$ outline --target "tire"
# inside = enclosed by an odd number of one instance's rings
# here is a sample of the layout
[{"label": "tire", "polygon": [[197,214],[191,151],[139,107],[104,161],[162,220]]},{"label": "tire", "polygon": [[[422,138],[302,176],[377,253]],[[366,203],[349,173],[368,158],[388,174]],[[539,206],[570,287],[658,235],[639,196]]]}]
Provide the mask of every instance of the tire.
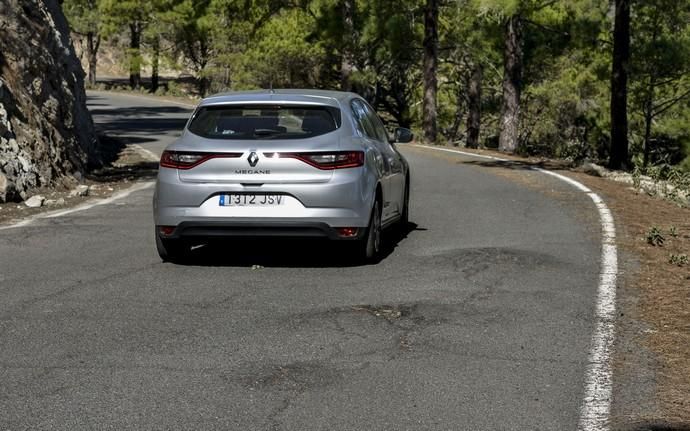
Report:
[{"label": "tire", "polygon": [[381,250],[381,241],[382,235],[380,203],[378,199],[375,202],[365,236],[359,241],[358,248],[359,260],[365,263],[375,263],[378,258],[379,258]]},{"label": "tire", "polygon": [[189,250],[185,242],[179,239],[164,239],[156,232],[155,234],[157,251],[161,259],[165,262],[178,263],[182,262],[187,255]]}]

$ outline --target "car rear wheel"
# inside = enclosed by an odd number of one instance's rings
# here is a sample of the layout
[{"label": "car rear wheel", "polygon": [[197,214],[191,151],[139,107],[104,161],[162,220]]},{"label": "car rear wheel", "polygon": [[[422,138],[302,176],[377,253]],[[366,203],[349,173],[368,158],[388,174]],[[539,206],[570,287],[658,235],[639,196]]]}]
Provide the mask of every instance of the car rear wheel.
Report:
[{"label": "car rear wheel", "polygon": [[155,234],[157,251],[161,259],[165,262],[179,263],[186,257],[189,251],[189,247],[183,240],[177,239],[167,239],[161,238],[157,231]]},{"label": "car rear wheel", "polygon": [[376,261],[380,254],[381,246],[381,232],[382,234],[380,203],[378,199],[375,202],[365,236],[360,240],[358,253],[361,260],[366,263],[371,263]]}]

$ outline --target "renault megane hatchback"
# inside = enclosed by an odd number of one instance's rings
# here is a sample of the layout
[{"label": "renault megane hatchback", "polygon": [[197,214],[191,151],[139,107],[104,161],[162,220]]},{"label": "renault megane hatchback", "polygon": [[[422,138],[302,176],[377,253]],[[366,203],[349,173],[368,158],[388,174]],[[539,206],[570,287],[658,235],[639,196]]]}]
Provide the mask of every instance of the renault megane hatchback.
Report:
[{"label": "renault megane hatchback", "polygon": [[390,140],[381,120],[363,98],[354,93],[310,90],[272,90],[264,91],[218,94],[202,100],[188,122],[181,137],[163,151],[153,200],[156,246],[163,261],[178,261],[186,256],[192,244],[219,237],[320,237],[351,242],[357,255],[364,260],[375,260],[380,251],[382,229],[397,223],[406,224],[408,219],[410,176],[407,162],[394,146],[394,142],[410,142],[412,137],[411,131],[401,128],[395,129],[395,140]]}]

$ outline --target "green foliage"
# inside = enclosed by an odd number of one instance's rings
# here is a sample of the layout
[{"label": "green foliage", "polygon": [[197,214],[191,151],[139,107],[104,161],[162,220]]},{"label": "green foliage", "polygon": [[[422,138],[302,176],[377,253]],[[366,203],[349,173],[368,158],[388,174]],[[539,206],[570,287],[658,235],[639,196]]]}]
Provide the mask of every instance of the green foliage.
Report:
[{"label": "green foliage", "polygon": [[126,50],[126,56],[127,62],[130,72],[135,72],[139,71],[144,64],[144,59],[139,49],[130,49],[132,48]]},{"label": "green foliage", "polygon": [[578,161],[588,158],[596,158],[601,131],[598,119],[606,115],[608,107],[604,99],[607,88],[596,80],[596,64],[588,64],[590,60],[580,52],[575,52],[568,56],[560,57],[553,65],[551,70],[544,71],[550,78],[528,86],[524,93],[524,113],[521,128],[521,148],[524,153],[566,158]]},{"label": "green foliage", "polygon": [[647,243],[653,246],[663,246],[664,242],[665,242],[665,238],[663,234],[659,228],[654,226],[647,232],[646,239]]},{"label": "green foliage", "polygon": [[[657,163],[661,161],[677,164],[689,155],[690,135],[687,126],[690,115],[689,103],[690,99],[690,3],[674,0],[655,0],[635,3],[634,25],[635,35],[632,40],[633,56],[631,66],[631,106],[633,130],[632,138],[636,151],[642,152],[647,141],[649,158],[643,158],[643,162]],[[651,130],[648,139],[645,132],[648,122]]]},{"label": "green foliage", "polygon": [[269,20],[257,33],[255,41],[243,55],[245,72],[237,83],[237,87],[267,87],[272,86],[276,88],[285,87],[316,87],[321,73],[320,68],[325,56],[325,49],[317,42],[312,44],[307,40],[309,35],[314,31],[314,22],[305,11],[297,9],[283,11]]},{"label": "green foliage", "polygon": [[361,49],[360,68],[354,79],[358,85],[354,88],[365,95],[376,108],[387,111],[400,126],[407,127],[412,125],[413,119],[410,109],[414,102],[416,87],[421,84],[419,63],[421,59],[421,41],[423,37],[423,28],[420,17],[419,0],[404,0],[395,2],[390,0],[373,0],[364,4],[360,13],[364,18],[361,23],[361,36],[359,43]]},{"label": "green foliage", "polygon": [[102,20],[100,10],[103,0],[64,0],[62,5],[63,11],[68,20],[73,31],[78,34],[95,33],[100,33],[102,25]]},{"label": "green foliage", "polygon": [[98,11],[104,25],[105,34],[111,36],[119,33],[124,30],[126,31],[132,25],[140,25],[144,27],[154,19],[153,13],[156,2],[151,0],[101,0]]},{"label": "green foliage", "polygon": [[[344,20],[345,0],[64,0],[63,7],[74,30],[81,33],[96,29],[120,47],[133,71],[151,62],[154,49],[168,67],[195,75],[198,93],[266,87],[307,87],[339,89],[343,64],[349,64],[353,89],[367,98],[389,122],[417,128],[421,123],[423,14],[426,0],[348,0],[353,7],[351,23]],[[441,140],[462,144],[467,113],[467,89],[472,70],[483,69],[480,142],[490,148],[498,136],[502,97],[504,24],[510,16],[520,16],[524,35],[524,62],[519,149],[522,153],[600,162],[608,157],[610,137],[611,14],[609,2],[590,0],[557,1],[545,0],[457,0],[441,3],[439,20],[438,119]],[[658,171],[659,179],[677,185],[679,193],[688,189],[686,173],[690,173],[690,56],[690,3],[676,0],[649,0],[632,2],[632,59],[630,71],[630,141],[637,178]],[[133,28],[141,31],[141,48],[130,48],[129,37]],[[648,141],[650,172],[645,169],[644,144]]]},{"label": "green foliage", "polygon": [[640,167],[636,165],[633,170],[632,175],[633,187],[636,193],[638,193],[641,187],[641,181],[642,171]]},{"label": "green foliage", "polygon": [[647,190],[649,194],[661,196],[675,202],[681,206],[690,206],[690,172],[686,171],[679,167],[668,163],[659,163],[651,166],[643,167],[639,157],[634,160],[636,164],[633,173],[633,185],[638,191],[642,186],[642,175],[646,175],[653,183],[653,190]]},{"label": "green foliage", "polygon": [[174,81],[170,81],[165,84],[159,87],[156,92],[156,95],[163,96],[183,97],[188,95],[187,91],[184,90],[181,85]]},{"label": "green foliage", "polygon": [[682,267],[689,264],[690,262],[688,255],[683,253],[684,254],[671,254],[669,257],[669,263],[677,266]]}]

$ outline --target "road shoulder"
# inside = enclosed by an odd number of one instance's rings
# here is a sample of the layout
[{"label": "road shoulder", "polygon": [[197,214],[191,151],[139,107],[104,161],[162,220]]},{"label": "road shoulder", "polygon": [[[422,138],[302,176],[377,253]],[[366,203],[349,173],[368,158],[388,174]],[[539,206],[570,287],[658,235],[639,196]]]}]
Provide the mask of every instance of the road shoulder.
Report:
[{"label": "road shoulder", "polygon": [[[566,162],[508,156],[491,151],[474,151],[481,157],[490,157],[511,160],[505,163],[473,163],[473,166],[483,167],[516,181],[524,181],[518,166],[553,170],[583,184],[601,196],[613,213],[618,233],[616,242],[621,251],[619,257],[621,273],[617,288],[616,338],[613,348],[613,396],[610,425],[613,430],[686,429],[690,421],[690,333],[687,329],[690,321],[690,266],[686,261],[690,248],[690,210],[670,201],[637,191],[630,185],[568,169]],[[414,146],[417,151],[433,151]]]},{"label": "road shoulder", "polygon": [[[27,225],[37,219],[54,217],[86,209],[126,197],[132,192],[149,187],[155,178],[158,167],[158,158],[147,150],[136,144],[123,145],[115,161],[107,166],[85,174],[79,183],[75,181],[63,184],[57,187],[34,190],[30,196],[40,198],[40,205],[35,207],[28,206],[26,201],[20,203],[16,202],[0,203],[0,230],[8,228]],[[101,136],[101,139],[113,140],[114,138]]]}]

